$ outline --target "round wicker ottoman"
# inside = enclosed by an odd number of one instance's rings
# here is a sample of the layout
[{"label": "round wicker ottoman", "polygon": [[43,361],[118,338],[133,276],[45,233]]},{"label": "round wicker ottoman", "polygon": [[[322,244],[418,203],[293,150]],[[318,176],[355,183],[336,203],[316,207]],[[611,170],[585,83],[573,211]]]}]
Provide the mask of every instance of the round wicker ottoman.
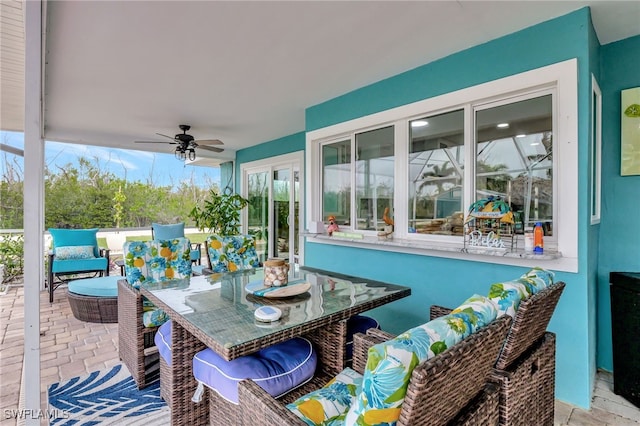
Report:
[{"label": "round wicker ottoman", "polygon": [[68,285],[68,298],[71,309],[75,318],[82,321],[98,323],[118,323],[117,306],[117,281],[123,277],[117,276],[105,276],[71,281]]}]

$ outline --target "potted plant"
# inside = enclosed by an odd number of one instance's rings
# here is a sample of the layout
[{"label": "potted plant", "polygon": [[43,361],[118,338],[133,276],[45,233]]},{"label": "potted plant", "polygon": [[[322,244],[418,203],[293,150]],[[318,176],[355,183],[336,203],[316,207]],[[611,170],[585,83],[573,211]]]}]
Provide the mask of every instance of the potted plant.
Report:
[{"label": "potted plant", "polygon": [[240,211],[248,205],[248,200],[236,193],[227,192],[220,194],[212,189],[209,194],[209,198],[204,200],[203,205],[196,205],[188,215],[195,221],[195,225],[202,231],[206,229],[210,233],[222,236],[240,235]]}]

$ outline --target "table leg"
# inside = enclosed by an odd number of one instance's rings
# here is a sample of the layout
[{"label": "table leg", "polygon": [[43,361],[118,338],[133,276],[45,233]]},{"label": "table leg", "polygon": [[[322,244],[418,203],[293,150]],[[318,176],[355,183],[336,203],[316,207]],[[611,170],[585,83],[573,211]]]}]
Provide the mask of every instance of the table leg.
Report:
[{"label": "table leg", "polygon": [[334,375],[340,372],[347,366],[346,357],[347,320],[342,320],[328,325],[322,328],[308,333],[303,336],[312,341],[318,352],[319,362],[323,367],[325,374]]},{"label": "table leg", "polygon": [[199,403],[195,403],[191,400],[197,387],[197,383],[193,375],[193,358],[196,353],[206,348],[206,346],[174,320],[172,327],[172,363],[171,367],[172,385],[170,401],[171,409],[171,422],[172,426],[183,425],[207,425],[209,421],[209,405],[206,399]]}]

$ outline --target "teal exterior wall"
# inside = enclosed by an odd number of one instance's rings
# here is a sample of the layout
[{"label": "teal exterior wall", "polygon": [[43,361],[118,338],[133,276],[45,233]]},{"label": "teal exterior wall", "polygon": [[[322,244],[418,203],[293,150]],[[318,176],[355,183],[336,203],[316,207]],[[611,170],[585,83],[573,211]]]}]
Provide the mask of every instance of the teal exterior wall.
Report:
[{"label": "teal exterior wall", "polygon": [[240,164],[294,152],[305,150],[306,135],[304,131],[286,136],[244,149],[240,150],[236,152],[236,188],[241,188],[240,181]]},{"label": "teal exterior wall", "polygon": [[234,185],[233,176],[234,166],[232,161],[228,161],[230,162],[220,163],[220,178],[221,184],[220,188],[223,192],[228,188],[234,191]]},{"label": "teal exterior wall", "polygon": [[597,352],[598,366],[609,371],[613,371],[611,332],[611,317],[609,283],[609,273],[613,271],[640,271],[640,222],[636,219],[640,197],[640,176],[620,176],[621,132],[621,90],[640,86],[640,35],[617,42],[602,46],[600,59],[601,71],[600,87],[603,93],[602,184],[602,218],[600,226],[599,258],[597,280],[598,313],[597,318],[598,340]]},{"label": "teal exterior wall", "polygon": [[[309,108],[306,112],[307,130],[313,130],[402,105],[573,58],[578,58],[579,154],[579,202],[586,207],[581,209],[578,217],[579,249],[579,274],[558,273],[557,278],[565,281],[567,286],[548,329],[557,333],[556,397],[578,406],[589,407],[594,376],[595,360],[595,284],[589,285],[588,255],[592,237],[588,232],[590,217],[588,209],[589,171],[588,167],[590,100],[590,69],[595,44],[589,9],[581,10],[455,54]],[[397,333],[428,320],[428,307],[433,303],[454,307],[474,293],[486,294],[491,282],[519,277],[524,272],[523,268],[424,256],[410,255],[313,243],[306,243],[305,248],[306,265],[412,286],[412,297],[378,309],[374,314],[381,322],[384,329]]]},{"label": "teal exterior wall", "polygon": [[[633,70],[638,70],[638,38],[601,48],[592,26],[589,9],[586,8],[466,50],[308,108],[305,114],[307,132],[370,114],[573,58],[578,59],[578,180],[579,200],[578,231],[579,273],[557,273],[555,278],[566,282],[567,286],[549,326],[557,335],[556,398],[583,407],[589,407],[596,365],[606,365],[607,348],[610,356],[610,336],[596,335],[596,328],[607,327],[607,319],[595,312],[608,302],[608,293],[602,294],[608,280],[608,270],[640,269],[638,262],[638,225],[632,224],[636,234],[628,235],[629,224],[620,225],[632,210],[631,203],[638,199],[640,187],[637,177],[619,178],[619,89],[640,85],[639,81],[631,82]],[[455,306],[474,293],[485,294],[491,282],[513,278],[522,274],[524,268],[486,263],[355,248],[306,242],[305,247],[305,265],[411,286],[412,296],[371,312],[386,330],[397,333],[428,320],[430,304]],[[603,91],[603,195],[601,225],[590,225],[590,178],[589,174],[591,122],[591,72],[595,75]],[[243,163],[305,149],[305,132],[300,132],[237,152],[236,177]],[[635,46],[635,62],[621,58],[629,43]],[[615,229],[613,235],[625,238],[624,248],[618,248],[617,240],[607,235]],[[609,111],[615,97],[617,112]],[[604,256],[608,243],[612,254]]]}]

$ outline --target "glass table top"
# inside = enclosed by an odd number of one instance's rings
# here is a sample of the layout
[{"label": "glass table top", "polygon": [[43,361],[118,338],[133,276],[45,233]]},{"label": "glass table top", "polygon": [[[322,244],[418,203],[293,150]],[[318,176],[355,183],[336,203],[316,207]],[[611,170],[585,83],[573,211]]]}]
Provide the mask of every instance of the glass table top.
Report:
[{"label": "glass table top", "polygon": [[[289,273],[289,286],[306,283],[310,284],[309,291],[295,296],[279,298],[269,298],[255,295],[247,290],[263,281],[263,270],[260,268],[229,273],[198,276],[187,279],[143,284],[143,293],[167,311],[170,317],[183,325],[198,330],[218,346],[228,348],[263,338],[272,334],[334,316],[340,320],[348,317],[339,318],[341,313],[358,313],[410,295],[410,288],[308,268],[297,268]],[[276,306],[282,311],[282,317],[276,322],[262,322],[255,319],[254,313],[260,306]]]}]

